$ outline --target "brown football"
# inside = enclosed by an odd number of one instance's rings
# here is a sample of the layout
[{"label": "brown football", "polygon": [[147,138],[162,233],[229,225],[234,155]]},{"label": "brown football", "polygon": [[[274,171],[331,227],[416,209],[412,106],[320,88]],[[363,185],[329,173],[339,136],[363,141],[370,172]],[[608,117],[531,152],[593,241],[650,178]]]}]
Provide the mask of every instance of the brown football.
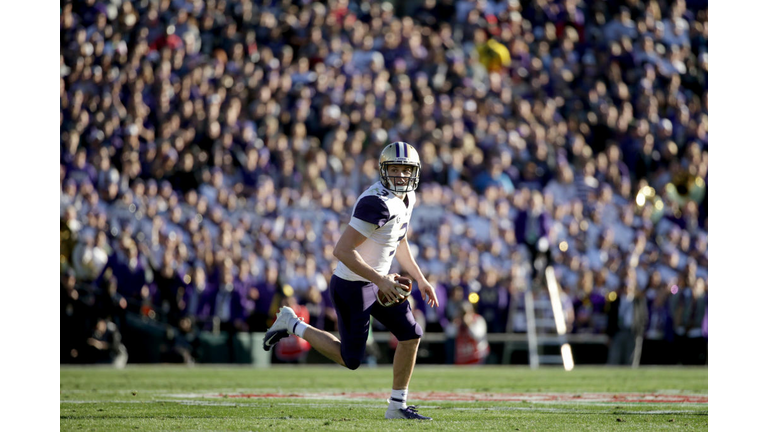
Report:
[{"label": "brown football", "polygon": [[385,307],[389,307],[401,304],[406,301],[412,290],[412,281],[409,277],[399,276],[395,278],[395,281],[407,287],[407,289],[397,289],[404,298],[393,301],[388,302],[383,294],[379,291],[377,291],[376,296],[377,302],[381,305]]}]

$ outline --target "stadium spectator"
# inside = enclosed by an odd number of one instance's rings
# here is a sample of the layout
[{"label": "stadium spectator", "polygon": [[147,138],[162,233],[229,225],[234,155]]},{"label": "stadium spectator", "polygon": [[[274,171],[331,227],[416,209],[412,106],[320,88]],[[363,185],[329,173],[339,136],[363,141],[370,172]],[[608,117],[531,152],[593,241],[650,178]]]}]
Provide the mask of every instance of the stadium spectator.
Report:
[{"label": "stadium spectator", "polygon": [[221,281],[216,292],[213,304],[213,312],[212,317],[219,327],[219,331],[230,333],[247,330],[243,314],[241,292],[235,289],[235,278],[232,273],[232,269],[225,265]]},{"label": "stadium spectator", "polygon": [[247,301],[254,301],[255,305],[253,309],[247,308],[252,312],[247,316],[247,321],[250,331],[255,332],[264,332],[268,327],[267,322],[274,316],[269,314],[272,310],[273,300],[276,292],[278,292],[278,278],[279,272],[276,263],[270,262],[266,267],[262,278],[254,287],[256,291],[250,290],[246,297]]},{"label": "stadium spectator", "polygon": [[[550,230],[551,226],[551,217],[548,211],[544,207],[543,195],[537,190],[530,191],[530,198],[526,206],[520,209],[515,220],[515,237],[521,241],[526,247],[531,264],[538,275],[543,274],[543,269],[549,261],[549,258],[552,239]],[[544,262],[539,263],[539,258],[545,258]]]},{"label": "stadium spectator", "polygon": [[604,331],[606,327],[606,299],[603,293],[595,290],[594,281],[594,273],[588,269],[583,269],[579,278],[577,293],[574,302],[575,319],[574,326],[574,332],[579,333],[591,333]]},{"label": "stadium spectator", "polygon": [[502,333],[506,331],[506,327],[509,304],[509,294],[506,288],[500,284],[496,271],[491,268],[487,268],[482,273],[479,280],[481,289],[477,292],[479,299],[476,305],[476,312],[483,317],[486,323],[487,331],[491,333]]},{"label": "stadium spectator", "polygon": [[61,325],[60,344],[61,348],[60,357],[61,362],[73,361],[80,356],[79,350],[86,337],[85,333],[87,325],[85,321],[87,316],[88,310],[86,306],[80,301],[80,294],[77,289],[77,280],[74,270],[69,269],[61,276],[60,289],[60,321]]},{"label": "stadium spectator", "polygon": [[474,182],[474,186],[478,194],[483,194],[489,186],[494,186],[503,189],[506,194],[510,194],[514,192],[514,185],[508,174],[503,171],[500,158],[492,158],[488,164],[486,169],[477,176]]},{"label": "stadium spectator", "polygon": [[653,364],[657,364],[674,363],[674,360],[667,355],[673,349],[672,344],[674,337],[673,320],[670,308],[669,299],[671,292],[670,288],[663,285],[661,281],[661,274],[657,271],[651,275],[649,283],[645,291],[647,300],[649,304],[649,321],[644,340],[647,361]]},{"label": "stadium spectator", "polygon": [[461,365],[478,364],[483,364],[489,353],[489,346],[487,340],[487,324],[485,319],[480,315],[476,313],[473,305],[468,301],[463,303],[455,324],[457,328],[455,364]]},{"label": "stadium spectator", "polygon": [[615,365],[631,365],[635,367],[639,366],[641,355],[644,332],[648,321],[647,305],[642,292],[638,291],[636,285],[636,281],[629,272],[621,284],[621,288],[615,292],[615,299],[609,303],[608,322],[607,334],[611,339],[609,347],[608,364]]},{"label": "stadium spectator", "polygon": [[212,317],[214,297],[216,289],[214,284],[207,280],[204,267],[198,265],[193,270],[191,283],[186,287],[183,299],[183,319],[188,319],[191,327],[195,327],[199,329],[205,328],[206,323],[209,323]]},{"label": "stadium spectator", "polygon": [[147,268],[148,264],[145,258],[139,254],[138,248],[129,237],[120,246],[112,257],[112,271],[116,278],[118,292],[132,303],[132,310],[136,311],[141,301],[142,289],[146,287],[147,283]]},{"label": "stadium spectator", "polygon": [[126,312],[128,307],[128,302],[118,291],[118,280],[108,269],[105,273],[100,284],[102,289],[101,293],[97,293],[97,308],[101,316],[106,318],[113,322],[119,330],[124,329]]},{"label": "stadium spectator", "polygon": [[92,334],[86,341],[88,349],[84,353],[88,362],[99,363],[111,363],[118,368],[123,368],[128,360],[128,355],[124,345],[121,342],[121,336],[119,331],[114,323],[103,319],[99,319],[94,326]]},{"label": "stadium spectator", "polygon": [[78,235],[82,239],[74,248],[72,255],[72,264],[78,279],[84,281],[93,281],[99,276],[107,264],[108,258],[107,252],[103,248],[96,244],[95,232],[91,229],[86,229]]}]

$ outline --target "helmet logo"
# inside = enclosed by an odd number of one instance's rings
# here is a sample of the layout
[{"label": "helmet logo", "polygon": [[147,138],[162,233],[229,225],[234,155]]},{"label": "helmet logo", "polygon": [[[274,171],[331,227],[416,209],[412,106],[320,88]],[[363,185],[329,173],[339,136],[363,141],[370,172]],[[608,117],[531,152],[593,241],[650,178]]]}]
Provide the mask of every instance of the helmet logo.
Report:
[{"label": "helmet logo", "polygon": [[[420,162],[418,154],[414,148],[409,144],[405,142],[394,142],[385,147],[380,157],[380,172],[381,182],[385,188],[393,192],[400,193],[413,191],[418,187],[420,170]],[[387,168],[392,165],[406,165],[412,167],[406,176],[398,175],[390,175]],[[397,184],[402,182],[404,179],[406,184]],[[398,183],[397,178],[402,179]]]},{"label": "helmet logo", "polygon": [[[401,142],[397,142],[399,143],[395,143],[395,147],[396,155],[397,158],[401,158],[401,154],[402,154],[404,158],[408,158],[408,144]],[[402,152],[401,150],[402,147]]]}]

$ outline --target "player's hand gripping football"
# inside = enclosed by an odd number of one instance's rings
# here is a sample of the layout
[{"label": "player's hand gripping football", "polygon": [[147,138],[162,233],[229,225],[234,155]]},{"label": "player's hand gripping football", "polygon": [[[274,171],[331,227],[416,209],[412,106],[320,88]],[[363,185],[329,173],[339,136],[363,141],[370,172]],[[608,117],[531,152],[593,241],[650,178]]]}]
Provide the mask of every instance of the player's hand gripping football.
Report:
[{"label": "player's hand gripping football", "polygon": [[399,293],[398,293],[396,288],[407,289],[405,285],[396,282],[395,278],[401,276],[398,274],[388,274],[381,279],[377,284],[379,291],[383,293],[388,301],[395,301],[404,297]]},{"label": "player's hand gripping football", "polygon": [[429,306],[434,307],[438,307],[439,303],[436,295],[434,287],[425,279],[418,282],[418,286],[421,293],[422,298]]}]

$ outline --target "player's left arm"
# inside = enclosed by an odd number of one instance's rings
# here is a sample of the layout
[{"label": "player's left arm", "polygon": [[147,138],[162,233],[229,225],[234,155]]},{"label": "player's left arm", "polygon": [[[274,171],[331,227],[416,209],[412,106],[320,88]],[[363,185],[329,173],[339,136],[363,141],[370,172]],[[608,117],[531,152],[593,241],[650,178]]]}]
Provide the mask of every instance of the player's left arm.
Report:
[{"label": "player's left arm", "polygon": [[429,306],[436,307],[440,306],[434,289],[424,276],[416,262],[412,253],[406,236],[398,245],[396,250],[395,257],[403,270],[413,276],[421,292],[422,299],[426,301]]}]

